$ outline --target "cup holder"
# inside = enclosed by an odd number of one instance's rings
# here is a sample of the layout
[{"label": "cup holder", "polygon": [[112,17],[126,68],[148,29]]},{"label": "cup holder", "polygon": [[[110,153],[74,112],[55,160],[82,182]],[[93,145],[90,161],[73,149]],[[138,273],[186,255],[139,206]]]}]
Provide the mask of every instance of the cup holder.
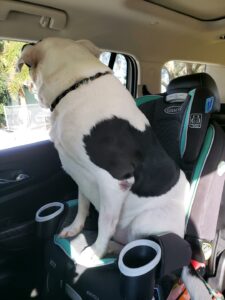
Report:
[{"label": "cup holder", "polygon": [[148,300],[152,299],[154,293],[155,279],[155,272],[161,258],[161,247],[156,242],[149,240],[142,239],[140,240],[136,240],[128,244],[124,247],[120,253],[119,258],[118,264],[121,275],[120,288],[121,294],[123,299],[130,300],[134,300],[138,299],[143,300]]},{"label": "cup holder", "polygon": [[37,224],[37,233],[38,237],[44,239],[48,239],[52,237],[57,231],[59,224],[61,218],[64,210],[64,204],[59,202],[53,202],[45,205],[40,208],[36,213],[35,220]]}]

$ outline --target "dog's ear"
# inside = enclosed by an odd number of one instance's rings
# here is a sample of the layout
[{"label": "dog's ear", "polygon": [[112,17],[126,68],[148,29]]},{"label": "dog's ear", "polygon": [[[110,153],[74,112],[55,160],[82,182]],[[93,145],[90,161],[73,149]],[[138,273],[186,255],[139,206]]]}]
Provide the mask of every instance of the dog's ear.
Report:
[{"label": "dog's ear", "polygon": [[100,55],[102,51],[90,41],[88,40],[80,40],[76,42],[80,44],[89,50],[92,54],[98,58],[99,58]]},{"label": "dog's ear", "polygon": [[36,65],[37,63],[38,58],[37,51],[35,45],[30,44],[26,44],[28,45],[23,46],[21,53],[21,55],[17,63],[16,67],[16,71],[19,72],[20,72],[24,64],[25,64],[30,68]]}]

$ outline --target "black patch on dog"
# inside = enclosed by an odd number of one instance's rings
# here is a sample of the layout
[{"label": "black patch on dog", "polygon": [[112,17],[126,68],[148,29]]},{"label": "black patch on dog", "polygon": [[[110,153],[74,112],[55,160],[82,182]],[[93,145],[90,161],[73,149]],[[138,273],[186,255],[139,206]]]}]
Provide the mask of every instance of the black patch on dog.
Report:
[{"label": "black patch on dog", "polygon": [[114,117],[114,118],[100,122],[93,127],[89,135],[84,136],[83,141],[88,155],[93,163],[106,170],[115,178],[121,180],[134,176],[135,182],[130,190],[139,196],[158,196],[164,194],[170,190],[178,181],[180,172],[174,161],[170,158],[164,150],[150,127],[146,127],[146,131],[142,132],[134,128],[128,121]]}]

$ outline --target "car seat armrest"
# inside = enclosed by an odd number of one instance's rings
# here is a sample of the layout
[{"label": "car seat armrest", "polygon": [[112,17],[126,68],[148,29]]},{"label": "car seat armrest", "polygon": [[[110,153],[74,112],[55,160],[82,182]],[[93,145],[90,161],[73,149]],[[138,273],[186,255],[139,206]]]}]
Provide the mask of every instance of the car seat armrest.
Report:
[{"label": "car seat armrest", "polygon": [[166,275],[168,275],[175,271],[180,269],[190,264],[191,259],[192,255],[192,251],[190,246],[188,242],[179,236],[173,233],[169,233],[164,235],[158,236],[149,236],[148,238],[156,242],[160,245],[162,253],[161,257],[161,261],[157,271],[156,278],[159,279]]}]

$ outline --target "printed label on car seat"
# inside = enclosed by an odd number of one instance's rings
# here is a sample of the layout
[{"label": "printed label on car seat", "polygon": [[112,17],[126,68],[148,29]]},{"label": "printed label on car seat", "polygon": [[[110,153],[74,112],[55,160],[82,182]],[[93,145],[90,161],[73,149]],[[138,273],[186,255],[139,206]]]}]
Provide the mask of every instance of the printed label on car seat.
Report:
[{"label": "printed label on car seat", "polygon": [[164,112],[168,114],[176,114],[180,112],[182,108],[182,106],[176,106],[172,105],[174,106],[170,106],[164,109]]},{"label": "printed label on car seat", "polygon": [[189,123],[189,127],[192,128],[201,128],[202,124],[202,114],[194,113],[190,115]]}]

